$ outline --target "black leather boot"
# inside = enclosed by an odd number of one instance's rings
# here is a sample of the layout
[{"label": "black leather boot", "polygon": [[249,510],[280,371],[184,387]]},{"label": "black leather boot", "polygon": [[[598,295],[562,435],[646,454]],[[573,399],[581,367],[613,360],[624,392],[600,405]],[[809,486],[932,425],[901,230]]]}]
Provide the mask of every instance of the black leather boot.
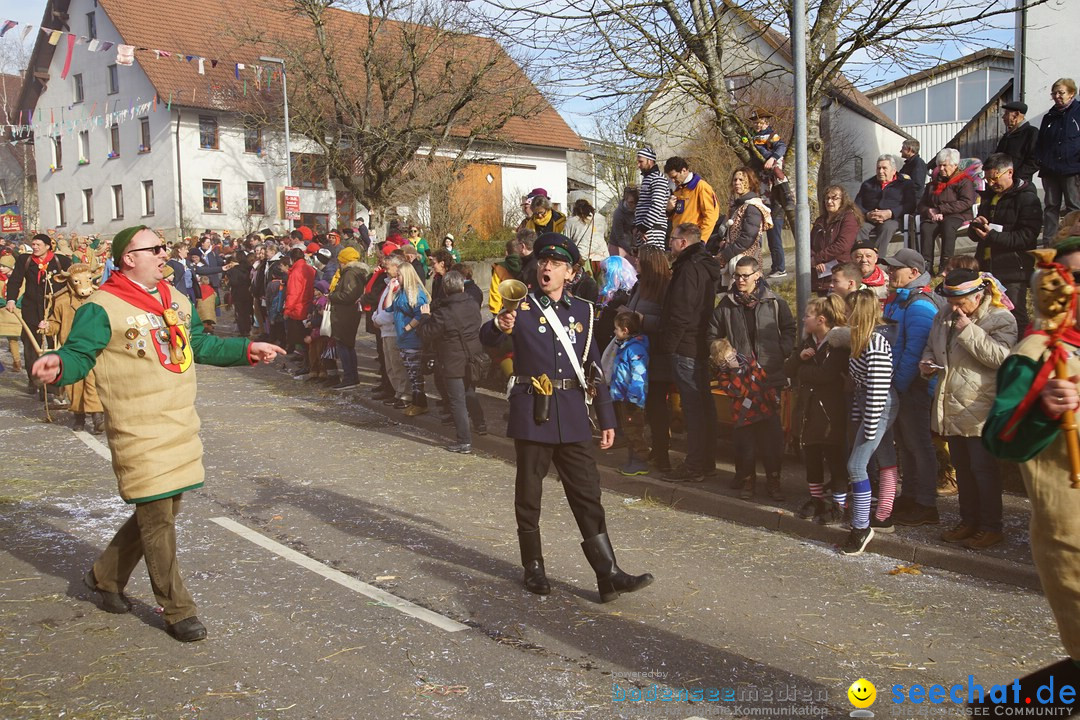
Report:
[{"label": "black leather boot", "polygon": [[542,544],[539,530],[534,531],[518,532],[521,561],[524,568],[524,584],[526,589],[533,593],[541,595],[548,595],[551,591],[550,584],[546,576],[542,554]]},{"label": "black leather boot", "polygon": [[91,433],[97,435],[104,432],[104,412],[96,412],[91,414],[92,420],[92,426]]},{"label": "black leather boot", "polygon": [[601,603],[605,603],[615,600],[621,593],[637,591],[651,584],[655,578],[649,573],[636,576],[625,573],[617,566],[613,549],[607,534],[603,533],[582,542],[581,546],[588,561],[596,574]]},{"label": "black leather boot", "polygon": [[85,431],[85,423],[86,417],[84,413],[74,413],[72,423],[72,429],[76,431]]}]

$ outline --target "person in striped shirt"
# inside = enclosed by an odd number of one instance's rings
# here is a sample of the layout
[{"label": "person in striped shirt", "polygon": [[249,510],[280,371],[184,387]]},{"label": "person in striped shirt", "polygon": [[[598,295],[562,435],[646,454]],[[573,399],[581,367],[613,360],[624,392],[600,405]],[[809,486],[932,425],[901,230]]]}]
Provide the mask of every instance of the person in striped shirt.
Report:
[{"label": "person in striped shirt", "polygon": [[635,208],[634,220],[636,240],[635,245],[648,244],[667,250],[666,241],[669,226],[667,212],[669,202],[672,192],[671,182],[660,170],[656,162],[656,152],[651,148],[645,147],[637,152],[637,164],[642,176],[638,202]]},{"label": "person in striped shirt", "polygon": [[848,319],[851,332],[851,352],[849,370],[856,386],[851,411],[851,419],[855,432],[847,465],[852,497],[852,529],[840,551],[846,555],[860,555],[875,534],[869,523],[871,488],[868,472],[869,461],[876,453],[879,467],[896,466],[894,447],[881,441],[895,420],[898,409],[897,397],[893,387],[893,361],[891,344],[879,330],[883,322],[880,304],[872,289],[860,289],[851,294],[849,301],[851,311]]}]

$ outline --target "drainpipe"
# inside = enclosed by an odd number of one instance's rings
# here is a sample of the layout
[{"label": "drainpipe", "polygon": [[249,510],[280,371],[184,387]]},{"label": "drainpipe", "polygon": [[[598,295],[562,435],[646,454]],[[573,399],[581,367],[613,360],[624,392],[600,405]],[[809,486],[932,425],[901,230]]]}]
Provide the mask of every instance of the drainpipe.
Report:
[{"label": "drainpipe", "polygon": [[177,107],[176,116],[176,130],[175,134],[176,150],[176,167],[177,187],[178,209],[178,240],[182,240],[184,232],[183,223],[183,197],[181,163],[181,149],[180,136],[181,116],[180,109]]}]

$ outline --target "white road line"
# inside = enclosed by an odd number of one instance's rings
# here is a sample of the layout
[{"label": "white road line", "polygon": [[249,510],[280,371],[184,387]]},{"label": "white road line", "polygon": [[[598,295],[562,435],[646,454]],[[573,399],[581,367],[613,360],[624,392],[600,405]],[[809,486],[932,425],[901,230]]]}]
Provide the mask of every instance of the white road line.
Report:
[{"label": "white road line", "polygon": [[109,448],[92,435],[85,431],[73,431],[74,435],[92,450],[101,457],[111,462],[112,458]]},{"label": "white road line", "polygon": [[455,632],[467,629],[465,625],[360,581],[266,537],[259,533],[226,517],[215,517],[212,521],[259,546],[347,588],[359,593],[380,603],[435,626],[448,632]]}]

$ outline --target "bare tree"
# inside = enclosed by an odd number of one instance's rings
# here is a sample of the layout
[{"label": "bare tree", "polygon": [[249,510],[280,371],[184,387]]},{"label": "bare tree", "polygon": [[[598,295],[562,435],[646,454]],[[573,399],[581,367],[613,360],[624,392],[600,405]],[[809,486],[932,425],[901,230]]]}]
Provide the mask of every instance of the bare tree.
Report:
[{"label": "bare tree", "polygon": [[[629,95],[655,102],[666,100],[675,106],[669,114],[705,112],[718,135],[744,163],[749,161],[747,117],[734,86],[773,85],[790,98],[792,73],[789,44],[792,11],[790,0],[630,0],[550,0],[527,2],[488,0],[492,26],[544,57],[555,58],[552,84],[571,94],[587,88],[590,99],[621,102]],[[953,42],[969,48],[991,45],[991,31],[1011,21],[1017,5],[1036,6],[1049,0],[1022,0],[1018,3],[995,0],[973,0],[960,6],[948,0],[808,0],[807,67],[810,195],[814,198],[822,160],[821,106],[827,92],[846,92],[871,68],[891,67],[911,70],[936,64],[940,49]]]},{"label": "bare tree", "polygon": [[[477,36],[472,10],[461,4],[446,5],[433,0],[286,0],[285,6],[292,19],[287,37],[271,33],[257,17],[237,31],[238,40],[253,44],[286,60],[292,132],[314,144],[323,157],[329,177],[381,219],[386,209],[399,200],[413,180],[435,173],[448,162],[459,168],[485,152],[477,147],[499,139],[508,121],[532,117],[550,107],[518,65],[495,40]],[[250,120],[267,126],[278,123],[280,98],[262,94],[247,111]]]}]

